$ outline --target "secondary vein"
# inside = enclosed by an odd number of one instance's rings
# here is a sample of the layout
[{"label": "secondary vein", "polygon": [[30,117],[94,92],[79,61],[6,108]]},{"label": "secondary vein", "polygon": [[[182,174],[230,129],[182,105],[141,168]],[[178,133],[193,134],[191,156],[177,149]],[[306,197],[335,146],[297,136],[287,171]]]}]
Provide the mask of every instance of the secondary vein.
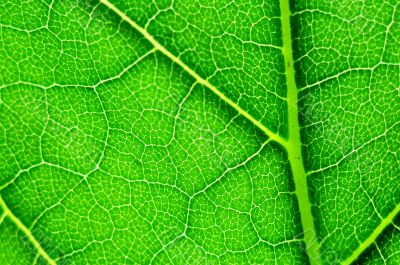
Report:
[{"label": "secondary vein", "polygon": [[307,177],[305,172],[302,154],[302,147],[300,135],[299,115],[297,103],[298,103],[298,91],[295,79],[295,75],[292,45],[290,17],[291,16],[290,9],[289,0],[280,0],[281,23],[283,43],[283,50],[287,88],[289,135],[287,150],[295,185],[295,191],[298,201],[303,231],[304,241],[306,246],[306,250],[310,263],[316,265],[321,264],[320,249],[319,243],[315,229],[308,189],[307,181]]},{"label": "secondary vein", "polygon": [[240,114],[246,118],[265,133],[269,137],[274,141],[280,144],[285,148],[287,144],[287,140],[283,138],[278,134],[272,131],[239,106],[238,104],[234,102],[218,89],[214,86],[207,80],[203,78],[199,75],[187,65],[169,51],[151,36],[145,29],[141,27],[127,16],[120,10],[115,6],[107,0],[100,0],[101,2],[121,17],[124,21],[128,22],[131,26],[143,35],[155,48],[168,57],[174,62],[180,66],[195,79],[198,83],[203,85],[208,88],[220,98],[236,110]]},{"label": "secondary vein", "polygon": [[388,215],[386,218],[382,219],[381,223],[380,223],[366,240],[360,243],[359,247],[345,260],[342,263],[342,265],[348,265],[352,263],[357,260],[362,253],[373,243],[377,241],[376,240],[382,233],[387,227],[393,223],[394,219],[400,212],[400,202]]},{"label": "secondary vein", "polygon": [[43,257],[48,263],[52,265],[56,265],[56,263],[48,254],[42,247],[32,234],[30,230],[13,214],[6,204],[1,196],[0,197],[0,207],[3,209],[4,213],[7,217],[11,219],[11,220],[17,227],[19,229],[24,233],[36,249],[39,255]]},{"label": "secondary vein", "polygon": [[283,41],[283,52],[285,60],[286,75],[288,90],[289,130],[289,140],[286,140],[276,133],[270,130],[237,104],[230,99],[213,85],[199,75],[187,65],[169,51],[151,36],[145,29],[141,27],[127,16],[115,6],[107,0],[99,0],[118,15],[140,33],[158,50],[179,65],[199,83],[207,87],[224,101],[259,128],[274,141],[282,145],[288,151],[288,155],[294,177],[294,179],[304,233],[304,239],[311,264],[320,264],[319,244],[314,227],[314,222],[311,210],[311,205],[309,200],[307,182],[301,152],[300,129],[298,120],[297,97],[297,90],[294,74],[291,41],[291,32],[290,19],[289,0],[280,0]]}]

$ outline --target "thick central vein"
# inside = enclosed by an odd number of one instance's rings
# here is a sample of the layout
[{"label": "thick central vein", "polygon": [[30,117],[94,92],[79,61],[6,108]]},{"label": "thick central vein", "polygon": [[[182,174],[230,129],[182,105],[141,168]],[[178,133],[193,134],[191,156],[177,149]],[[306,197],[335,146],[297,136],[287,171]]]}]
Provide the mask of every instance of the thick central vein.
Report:
[{"label": "thick central vein", "polygon": [[264,125],[250,114],[239,106],[238,104],[234,102],[214,86],[205,79],[200,76],[186,64],[183,62],[169,51],[151,36],[145,29],[141,27],[127,16],[120,10],[115,6],[107,0],[99,0],[104,4],[120,16],[123,20],[127,22],[134,28],[138,31],[157,49],[172,60],[174,62],[180,66],[195,79],[197,83],[201,84],[208,88],[218,96],[224,101],[232,107],[240,114],[246,118],[265,133],[269,137],[280,144],[285,147],[287,143],[286,139],[282,138],[278,133],[273,132]]},{"label": "thick central vein", "polygon": [[307,254],[311,264],[321,264],[321,259],[319,251],[319,244],[316,233],[309,197],[307,181],[302,155],[299,120],[298,105],[298,91],[295,80],[295,74],[293,56],[290,17],[291,13],[290,12],[289,0],[280,0],[281,23],[283,43],[283,49],[287,87],[289,137],[287,150],[295,185],[295,191],[298,201],[306,248]]}]

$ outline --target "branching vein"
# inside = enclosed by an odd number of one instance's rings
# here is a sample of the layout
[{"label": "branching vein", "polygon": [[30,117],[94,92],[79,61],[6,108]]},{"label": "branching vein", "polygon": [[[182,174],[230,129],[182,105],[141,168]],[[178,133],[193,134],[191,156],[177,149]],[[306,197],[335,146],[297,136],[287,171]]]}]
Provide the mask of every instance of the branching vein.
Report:
[{"label": "branching vein", "polygon": [[180,66],[195,79],[198,83],[203,85],[208,88],[223,100],[251,122],[265,133],[272,140],[277,142],[286,148],[287,140],[283,138],[277,133],[273,132],[237,104],[230,99],[218,89],[214,86],[207,80],[203,78],[193,70],[187,65],[169,51],[151,36],[145,29],[141,27],[127,16],[120,10],[115,6],[107,0],[99,0],[104,4],[112,10],[139,32],[158,50],[168,57],[174,62]]}]

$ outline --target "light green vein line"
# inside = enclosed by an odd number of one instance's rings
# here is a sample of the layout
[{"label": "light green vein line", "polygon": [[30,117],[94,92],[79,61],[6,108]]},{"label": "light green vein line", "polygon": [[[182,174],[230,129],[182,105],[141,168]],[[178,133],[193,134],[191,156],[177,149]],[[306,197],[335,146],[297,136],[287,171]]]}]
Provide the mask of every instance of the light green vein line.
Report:
[{"label": "light green vein line", "polygon": [[310,263],[314,265],[321,264],[321,259],[319,249],[319,242],[316,234],[309,196],[307,181],[307,177],[305,172],[301,147],[302,149],[300,134],[299,117],[297,102],[298,104],[298,91],[295,80],[295,74],[293,56],[290,17],[290,11],[289,0],[280,0],[281,23],[283,42],[283,50],[287,88],[289,135],[287,150],[295,185],[295,193],[297,197],[303,230],[304,240],[306,247],[306,251],[310,261]]},{"label": "light green vein line", "polygon": [[394,219],[400,212],[400,203],[399,203],[392,212],[390,212],[386,218],[382,219],[381,223],[380,223],[367,239],[361,243],[357,249],[344,261],[341,263],[344,265],[348,265],[352,263],[357,260],[360,256],[372,243],[376,242],[376,240],[389,225],[393,223]]},{"label": "light green vein line", "polygon": [[240,114],[246,118],[265,133],[271,140],[275,141],[285,147],[288,141],[276,133],[275,133],[270,130],[259,121],[257,120],[237,104],[230,99],[214,86],[200,76],[193,70],[191,68],[170,52],[152,37],[148,32],[133,21],[120,10],[115,6],[107,0],[99,0],[117,14],[124,20],[129,23],[132,27],[138,31],[157,49],[162,53],[168,57],[174,62],[180,66],[188,73],[199,83],[207,87],[224,101],[236,110]]},{"label": "light green vein line", "polygon": [[3,210],[5,215],[10,218],[13,223],[26,235],[29,240],[34,246],[38,252],[38,254],[44,258],[48,263],[52,265],[56,265],[56,263],[46,252],[41,246],[37,240],[34,237],[28,228],[12,213],[6,204],[1,196],[0,197],[0,206]]}]

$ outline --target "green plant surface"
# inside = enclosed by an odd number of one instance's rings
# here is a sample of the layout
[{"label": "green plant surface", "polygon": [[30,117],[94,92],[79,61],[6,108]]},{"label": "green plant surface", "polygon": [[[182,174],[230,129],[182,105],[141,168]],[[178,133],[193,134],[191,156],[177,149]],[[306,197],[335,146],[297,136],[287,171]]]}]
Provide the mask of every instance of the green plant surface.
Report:
[{"label": "green plant surface", "polygon": [[5,0],[0,3],[0,264],[376,264],[400,264],[400,2],[396,0],[298,0],[220,0],[164,0],[160,1],[106,0]]}]

